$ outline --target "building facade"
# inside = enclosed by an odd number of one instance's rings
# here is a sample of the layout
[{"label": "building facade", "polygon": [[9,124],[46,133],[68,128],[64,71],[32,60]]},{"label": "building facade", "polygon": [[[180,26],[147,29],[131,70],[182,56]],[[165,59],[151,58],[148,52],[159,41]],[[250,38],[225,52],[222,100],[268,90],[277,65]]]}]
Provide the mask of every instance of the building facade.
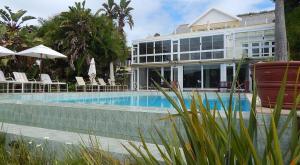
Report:
[{"label": "building facade", "polygon": [[216,9],[210,9],[191,23],[178,26],[172,34],[163,36],[157,35],[143,39],[133,41],[132,48],[131,65],[132,69],[131,86],[131,90],[150,90],[154,88],[153,81],[163,85],[163,81],[159,74],[170,82],[178,85],[182,90],[203,89],[209,90],[219,88],[221,83],[230,84],[233,80],[239,62],[243,59],[244,63],[241,67],[238,79],[239,88],[247,90],[251,90],[252,79],[249,64],[259,61],[270,60],[274,55],[274,26],[274,11],[268,11],[256,13],[251,13],[234,16]]}]

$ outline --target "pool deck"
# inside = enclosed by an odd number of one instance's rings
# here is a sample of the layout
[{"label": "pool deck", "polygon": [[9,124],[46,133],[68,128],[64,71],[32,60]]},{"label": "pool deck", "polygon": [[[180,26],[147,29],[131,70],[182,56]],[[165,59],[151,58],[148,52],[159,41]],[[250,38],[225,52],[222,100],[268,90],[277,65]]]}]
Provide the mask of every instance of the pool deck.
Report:
[{"label": "pool deck", "polygon": [[[9,134],[18,136],[20,135],[28,139],[43,139],[52,142],[61,144],[65,144],[67,146],[73,145],[77,146],[83,142],[86,144],[90,144],[90,137],[96,137],[100,145],[102,150],[109,152],[120,157],[128,156],[128,151],[122,146],[124,145],[127,147],[132,149],[127,140],[112,138],[100,136],[94,136],[87,134],[78,133],[48,129],[21,125],[5,123],[4,122],[0,131]],[[152,154],[159,160],[163,160],[162,159],[159,152],[154,144],[147,143],[147,147],[151,150]],[[143,144],[141,142],[131,141],[138,146],[140,146]],[[162,148],[164,147],[159,146]]]}]

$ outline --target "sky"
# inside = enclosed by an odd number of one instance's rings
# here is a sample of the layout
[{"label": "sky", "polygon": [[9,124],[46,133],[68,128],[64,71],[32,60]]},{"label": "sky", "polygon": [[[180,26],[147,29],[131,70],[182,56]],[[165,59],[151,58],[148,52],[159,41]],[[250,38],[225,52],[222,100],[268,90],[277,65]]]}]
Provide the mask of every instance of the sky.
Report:
[{"label": "sky", "polygon": [[[230,14],[234,15],[265,10],[270,10],[274,9],[274,3],[270,0],[132,0],[131,5],[134,9],[132,13],[135,25],[131,30],[127,25],[125,29],[127,36],[128,44],[130,44],[132,40],[141,39],[156,33],[163,34],[161,35],[172,33],[178,25],[191,22],[204,12],[211,8],[216,8]],[[68,9],[68,6],[72,6],[76,2],[83,1],[81,0],[0,0],[0,8],[4,8],[4,6],[9,6],[14,11],[21,9],[27,10],[29,15],[44,18],[48,18]],[[86,0],[86,7],[91,8],[93,12],[96,12],[106,0]],[[29,24],[37,24],[37,20],[26,23]],[[118,0],[114,0],[116,1],[118,4]]]}]

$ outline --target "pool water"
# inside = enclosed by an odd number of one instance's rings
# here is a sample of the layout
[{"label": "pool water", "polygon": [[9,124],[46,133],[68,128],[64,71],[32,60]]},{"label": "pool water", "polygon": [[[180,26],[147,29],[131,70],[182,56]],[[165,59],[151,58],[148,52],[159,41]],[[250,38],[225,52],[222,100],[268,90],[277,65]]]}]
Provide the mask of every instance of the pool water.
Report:
[{"label": "pool water", "polygon": [[[102,96],[78,97],[66,98],[54,99],[50,100],[50,102],[59,103],[66,103],[87,104],[106,105],[127,106],[143,107],[152,108],[150,107],[157,108],[165,108],[172,109],[172,105],[171,104],[165,97],[166,96],[158,95],[128,95],[126,96]],[[235,110],[249,111],[250,109],[250,104],[248,100],[244,97],[243,97],[239,99],[238,100],[234,98],[233,101],[232,106],[235,107]],[[204,99],[202,100],[204,105],[207,106],[207,102],[210,109],[224,110],[220,101],[215,97],[208,97],[208,100]],[[223,103],[226,108],[229,106],[229,97],[225,96],[221,98]],[[185,99],[185,103],[187,107],[190,107],[190,103],[191,101],[190,97],[186,97]]]}]

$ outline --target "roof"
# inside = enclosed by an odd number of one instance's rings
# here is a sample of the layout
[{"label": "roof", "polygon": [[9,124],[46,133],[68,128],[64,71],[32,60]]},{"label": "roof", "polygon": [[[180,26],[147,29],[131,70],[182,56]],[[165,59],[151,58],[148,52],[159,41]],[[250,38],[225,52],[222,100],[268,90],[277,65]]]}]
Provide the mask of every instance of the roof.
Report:
[{"label": "roof", "polygon": [[225,16],[232,19],[237,20],[239,21],[240,19],[239,17],[231,15],[220,10],[213,8],[210,9],[203,14],[198,17],[192,22],[187,26],[190,27],[198,22],[202,19],[206,17],[208,15],[213,12],[216,12]]}]

